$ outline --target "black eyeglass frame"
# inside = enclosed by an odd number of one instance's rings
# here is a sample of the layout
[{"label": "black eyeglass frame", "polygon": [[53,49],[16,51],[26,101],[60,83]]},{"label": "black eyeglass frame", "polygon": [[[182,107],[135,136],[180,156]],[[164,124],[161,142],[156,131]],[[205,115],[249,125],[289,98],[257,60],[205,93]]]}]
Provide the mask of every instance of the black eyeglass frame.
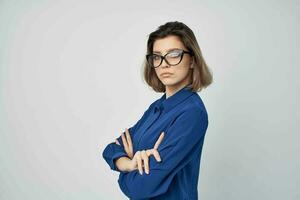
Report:
[{"label": "black eyeglass frame", "polygon": [[[182,49],[175,49],[175,51],[178,50],[182,51],[181,52],[181,56],[179,62],[177,64],[173,64],[173,65],[168,62],[167,59],[164,58],[168,55],[168,54],[173,53],[174,50],[171,51],[167,53],[163,56],[158,54],[153,53],[149,54],[146,55],[146,59],[150,66],[154,68],[156,68],[160,66],[162,63],[164,59],[168,65],[172,66],[176,66],[177,65],[181,62],[183,57],[185,53],[190,55],[191,56],[193,55],[192,52],[186,51]],[[153,65],[149,60],[149,57],[153,55],[156,55],[161,57],[161,61],[159,65],[155,67]]]}]

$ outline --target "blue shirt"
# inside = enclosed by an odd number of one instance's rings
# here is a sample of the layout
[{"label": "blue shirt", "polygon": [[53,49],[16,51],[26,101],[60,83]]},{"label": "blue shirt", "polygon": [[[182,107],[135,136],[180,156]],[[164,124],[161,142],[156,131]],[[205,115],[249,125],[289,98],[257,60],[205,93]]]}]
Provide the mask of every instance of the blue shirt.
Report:
[{"label": "blue shirt", "polygon": [[133,143],[133,152],[149,149],[153,149],[155,143],[162,132],[166,133],[157,150],[161,158],[161,162],[158,162],[152,154],[149,158],[149,174],[146,174],[143,167],[143,175],[139,174],[138,169],[130,172],[123,172],[119,170],[114,163],[115,159],[126,155],[121,137],[116,138],[121,145],[112,142],[106,146],[102,154],[103,157],[111,169],[119,172],[118,184],[123,193],[129,198],[133,200],[157,200],[161,199],[166,200],[170,199],[175,200],[182,200],[186,199],[191,200],[198,200],[198,190],[197,190],[202,148],[208,124],[208,117],[206,109],[198,93],[191,90],[185,86],[170,97],[166,98],[166,93],[160,98],[153,102],[144,113],[142,117],[138,120],[136,124],[128,129]]}]

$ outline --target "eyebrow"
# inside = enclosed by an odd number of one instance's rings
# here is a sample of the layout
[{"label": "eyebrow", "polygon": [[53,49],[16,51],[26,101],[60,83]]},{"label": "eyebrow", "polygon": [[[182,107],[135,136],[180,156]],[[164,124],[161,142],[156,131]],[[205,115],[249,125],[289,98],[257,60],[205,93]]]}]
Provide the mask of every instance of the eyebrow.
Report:
[{"label": "eyebrow", "polygon": [[[181,50],[181,48],[176,47],[178,48],[173,48],[167,49],[167,53],[168,52],[172,50]],[[162,53],[159,51],[153,51],[153,53],[160,53],[158,54]]]}]

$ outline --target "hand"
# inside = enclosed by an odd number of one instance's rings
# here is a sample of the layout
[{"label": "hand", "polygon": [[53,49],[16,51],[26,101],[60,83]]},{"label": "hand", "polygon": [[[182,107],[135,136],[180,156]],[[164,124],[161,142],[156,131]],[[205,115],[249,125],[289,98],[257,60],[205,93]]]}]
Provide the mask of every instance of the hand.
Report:
[{"label": "hand", "polygon": [[130,167],[128,167],[132,170],[138,169],[140,174],[142,175],[143,173],[143,169],[142,169],[144,166],[146,174],[149,174],[149,157],[150,155],[154,155],[155,159],[159,162],[161,162],[161,159],[159,154],[157,150],[164,136],[164,132],[162,132],[159,137],[155,144],[153,149],[141,150],[143,151],[137,151],[133,157],[130,163]]},{"label": "hand", "polygon": [[[132,141],[130,135],[130,134],[127,128],[125,128],[126,136],[125,138],[124,133],[121,134],[122,141],[124,145],[124,149],[130,159],[132,159],[133,155],[133,148]],[[117,145],[121,145],[116,138],[115,142]]]},{"label": "hand", "polygon": [[[125,128],[126,137],[125,138],[124,131],[121,135],[122,140],[124,147],[124,149],[130,159],[132,159],[133,155],[133,148],[132,141],[130,135],[130,134],[127,128]],[[119,145],[120,145],[120,144],[116,138],[115,143]]]},{"label": "hand", "polygon": [[117,145],[121,145],[116,138],[115,142]]}]

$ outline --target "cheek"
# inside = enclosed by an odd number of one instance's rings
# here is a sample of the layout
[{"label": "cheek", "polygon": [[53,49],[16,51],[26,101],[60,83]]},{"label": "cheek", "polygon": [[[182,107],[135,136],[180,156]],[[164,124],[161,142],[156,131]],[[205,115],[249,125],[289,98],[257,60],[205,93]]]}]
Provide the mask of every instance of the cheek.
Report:
[{"label": "cheek", "polygon": [[180,77],[184,77],[188,74],[189,70],[189,66],[185,64],[183,64],[180,66],[179,67],[176,71],[176,74]]},{"label": "cheek", "polygon": [[157,74],[160,74],[159,68],[157,68],[154,70],[157,76],[159,75]]}]

